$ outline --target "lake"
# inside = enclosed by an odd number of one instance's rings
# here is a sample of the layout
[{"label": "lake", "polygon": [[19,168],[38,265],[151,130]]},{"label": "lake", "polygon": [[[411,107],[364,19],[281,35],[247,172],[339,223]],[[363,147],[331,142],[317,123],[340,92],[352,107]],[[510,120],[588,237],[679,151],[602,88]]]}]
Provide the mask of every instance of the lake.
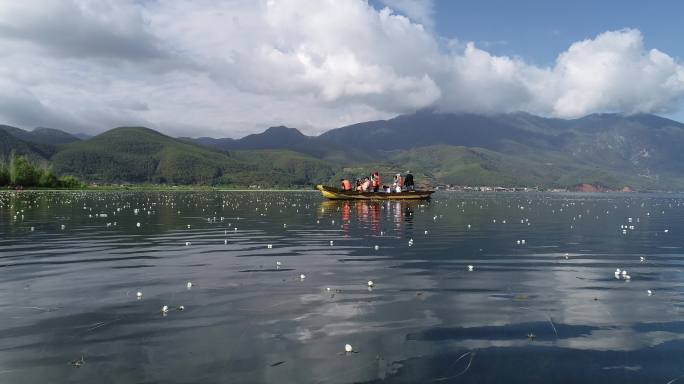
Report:
[{"label": "lake", "polygon": [[528,383],[684,383],[684,195],[612,194],[478,194],[439,192],[428,202],[329,202],[310,192],[0,192],[0,383]]}]

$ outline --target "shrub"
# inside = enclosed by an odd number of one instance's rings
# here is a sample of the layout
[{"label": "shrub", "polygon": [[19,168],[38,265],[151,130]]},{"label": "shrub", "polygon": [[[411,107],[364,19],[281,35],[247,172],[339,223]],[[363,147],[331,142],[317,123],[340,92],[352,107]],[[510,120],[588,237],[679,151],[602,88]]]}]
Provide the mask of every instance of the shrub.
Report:
[{"label": "shrub", "polygon": [[83,186],[82,185],[78,179],[73,176],[68,175],[70,176],[66,176],[60,177],[58,181],[59,187],[66,188],[80,188]]},{"label": "shrub", "polygon": [[71,176],[56,177],[51,168],[42,168],[34,164],[26,157],[12,154],[10,159],[9,166],[0,165],[0,186],[31,187],[60,188],[80,188],[82,185],[75,177]]}]

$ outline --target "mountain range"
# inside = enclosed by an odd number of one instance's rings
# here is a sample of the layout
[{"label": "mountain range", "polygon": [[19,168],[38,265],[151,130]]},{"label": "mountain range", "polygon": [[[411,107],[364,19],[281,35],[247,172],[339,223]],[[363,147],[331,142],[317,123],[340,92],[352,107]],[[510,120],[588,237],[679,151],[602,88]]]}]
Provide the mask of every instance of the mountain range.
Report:
[{"label": "mountain range", "polygon": [[431,184],[533,186],[566,188],[585,183],[615,189],[626,186],[642,190],[684,190],[684,124],[654,115],[594,114],[571,120],[548,118],[522,113],[487,115],[441,113],[425,110],[387,120],[371,121],[333,129],[318,136],[306,136],[295,128],[275,127],[239,139],[223,138],[173,138],[144,127],[119,127],[86,139],[55,129],[39,128],[29,131],[0,124],[0,157],[6,157],[12,150],[53,167],[56,174],[72,174],[86,181],[101,182],[143,182],[189,184],[217,184],[281,186],[333,183],[341,176],[358,177],[376,169],[387,176],[410,169],[420,181]]}]

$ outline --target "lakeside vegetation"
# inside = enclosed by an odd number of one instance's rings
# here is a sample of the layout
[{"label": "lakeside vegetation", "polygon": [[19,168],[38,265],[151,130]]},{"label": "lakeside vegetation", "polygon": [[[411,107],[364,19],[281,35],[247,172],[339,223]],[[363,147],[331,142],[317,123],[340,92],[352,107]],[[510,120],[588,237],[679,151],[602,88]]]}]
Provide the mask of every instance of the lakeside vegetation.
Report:
[{"label": "lakeside vegetation", "polygon": [[40,188],[67,189],[82,188],[83,184],[76,178],[69,175],[59,177],[55,175],[50,167],[42,167],[29,160],[26,156],[18,155],[12,152],[9,161],[0,163],[0,186],[18,188]]}]

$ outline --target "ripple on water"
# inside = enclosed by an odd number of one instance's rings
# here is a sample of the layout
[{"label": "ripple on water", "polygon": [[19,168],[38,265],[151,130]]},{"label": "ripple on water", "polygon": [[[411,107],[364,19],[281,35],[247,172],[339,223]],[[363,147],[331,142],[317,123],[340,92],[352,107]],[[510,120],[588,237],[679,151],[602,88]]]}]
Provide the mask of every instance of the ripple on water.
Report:
[{"label": "ripple on water", "polygon": [[[562,377],[571,382],[668,382],[682,374],[684,343],[684,269],[683,238],[675,235],[684,231],[684,200],[678,195],[467,194],[438,192],[430,202],[323,202],[316,193],[232,192],[79,192],[1,193],[0,201],[0,312],[0,368],[0,382],[97,382],[104,376],[111,382],[451,382],[493,382],[546,383]],[[628,270],[632,280],[615,279],[615,268]],[[85,363],[77,369],[68,363],[82,358]],[[344,344],[351,344],[356,353],[344,354]],[[622,232],[630,217],[635,228]]]}]

